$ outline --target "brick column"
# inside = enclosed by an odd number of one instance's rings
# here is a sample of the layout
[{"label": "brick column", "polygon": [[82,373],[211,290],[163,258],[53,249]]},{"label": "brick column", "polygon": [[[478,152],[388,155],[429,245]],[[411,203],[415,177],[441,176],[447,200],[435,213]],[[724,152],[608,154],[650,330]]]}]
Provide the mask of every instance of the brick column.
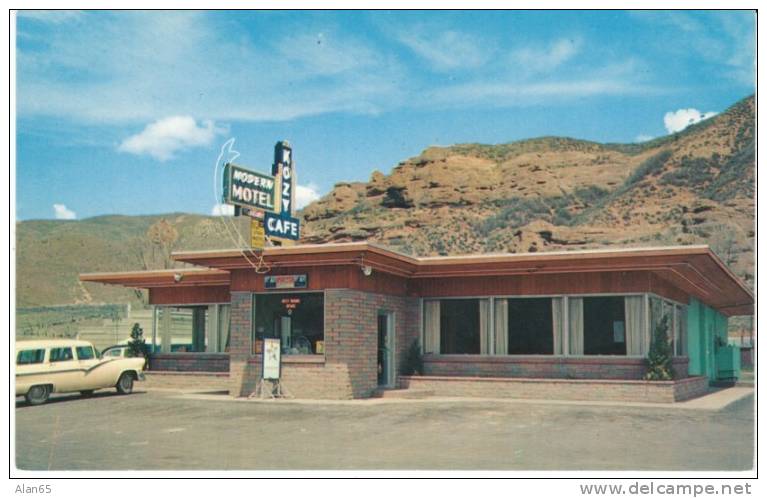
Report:
[{"label": "brick column", "polygon": [[229,394],[235,396],[243,396],[249,394],[255,386],[258,379],[253,380],[248,369],[247,359],[250,355],[251,347],[252,313],[252,294],[248,292],[231,292],[231,306],[230,353],[229,377],[230,381]]}]

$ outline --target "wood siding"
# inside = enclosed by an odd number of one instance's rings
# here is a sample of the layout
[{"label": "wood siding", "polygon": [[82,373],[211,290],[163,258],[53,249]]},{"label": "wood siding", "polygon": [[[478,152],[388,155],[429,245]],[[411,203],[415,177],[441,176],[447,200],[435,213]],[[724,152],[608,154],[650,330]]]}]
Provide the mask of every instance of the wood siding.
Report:
[{"label": "wood siding", "polygon": [[193,287],[188,286],[184,287],[161,287],[149,289],[149,304],[155,305],[196,304],[221,303],[229,303],[231,298],[229,286],[209,286]]}]

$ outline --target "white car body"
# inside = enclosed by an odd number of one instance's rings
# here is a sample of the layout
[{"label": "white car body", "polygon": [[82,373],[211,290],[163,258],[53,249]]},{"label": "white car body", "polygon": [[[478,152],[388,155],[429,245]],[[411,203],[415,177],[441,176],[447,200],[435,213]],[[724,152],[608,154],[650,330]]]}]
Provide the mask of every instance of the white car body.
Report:
[{"label": "white car body", "polygon": [[25,396],[30,403],[39,404],[46,401],[49,394],[54,393],[79,392],[89,394],[96,390],[106,388],[117,388],[118,392],[125,394],[132,392],[133,380],[143,380],[144,358],[105,357],[101,359],[90,342],[79,340],[53,339],[46,340],[20,341],[16,343],[16,396]]}]

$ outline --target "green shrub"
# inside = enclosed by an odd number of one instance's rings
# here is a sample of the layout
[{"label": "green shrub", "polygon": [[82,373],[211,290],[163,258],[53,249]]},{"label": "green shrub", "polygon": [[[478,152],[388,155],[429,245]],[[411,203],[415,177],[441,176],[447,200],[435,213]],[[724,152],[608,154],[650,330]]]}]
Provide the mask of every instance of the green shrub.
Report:
[{"label": "green shrub", "polygon": [[643,379],[654,381],[665,381],[674,379],[674,373],[672,363],[672,351],[670,342],[668,336],[668,316],[664,315],[654,330],[649,352],[647,359],[647,369]]},{"label": "green shrub", "polygon": [[128,356],[133,357],[148,357],[148,349],[143,336],[143,330],[138,323],[134,323],[130,335],[131,339],[128,343],[129,350],[128,351]]},{"label": "green shrub", "polygon": [[423,374],[423,358],[420,346],[417,339],[414,339],[410,345],[406,353],[405,358],[400,370],[401,375],[419,375]]},{"label": "green shrub", "polygon": [[662,170],[666,162],[671,157],[672,152],[668,150],[664,150],[646,160],[637,167],[627,179],[624,183],[624,187],[629,187],[639,182],[649,176],[656,174]]}]

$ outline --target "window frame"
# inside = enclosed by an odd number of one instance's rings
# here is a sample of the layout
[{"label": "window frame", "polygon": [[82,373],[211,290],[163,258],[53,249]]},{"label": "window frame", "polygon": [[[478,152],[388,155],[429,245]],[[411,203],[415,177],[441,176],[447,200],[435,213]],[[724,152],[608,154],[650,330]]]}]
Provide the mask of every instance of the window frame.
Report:
[{"label": "window frame", "polygon": [[[74,351],[76,355],[77,360],[90,360],[97,359],[96,351],[94,347],[90,345],[85,345],[87,346],[76,346],[74,347]],[[92,356],[88,358],[81,358],[80,353],[80,349],[90,349]]]},{"label": "window frame", "polygon": [[[16,359],[16,366],[32,365],[36,365],[45,364],[47,357],[47,349],[43,347],[44,348],[40,348],[24,349],[18,351]],[[19,363],[19,359],[22,354],[30,351],[37,352],[42,351],[42,357],[40,361],[29,362],[23,363]]]},{"label": "window frame", "polygon": [[327,306],[327,297],[325,289],[319,290],[301,289],[290,291],[290,289],[276,289],[271,291],[265,291],[251,292],[250,330],[248,340],[248,357],[253,358],[259,358],[262,353],[256,353],[254,348],[256,337],[256,296],[261,295],[300,294],[318,294],[322,296],[323,324],[322,339],[324,344],[323,353],[299,354],[286,354],[282,353],[281,358],[283,362],[298,358],[317,359],[322,359],[324,362],[327,349],[327,344],[326,335],[328,319]]},{"label": "window frame", "polygon": [[[228,352],[213,352],[205,351],[201,352],[191,351],[177,351],[161,352],[161,338],[159,334],[161,324],[160,311],[161,308],[184,308],[207,307],[206,314],[205,342],[207,350],[209,337],[209,331],[208,322],[213,321],[210,317],[210,307],[214,306],[218,307],[226,305],[231,306],[231,301],[226,302],[212,302],[190,303],[174,303],[154,304],[152,308],[152,325],[151,344],[148,344],[151,350],[151,354],[160,354],[164,355],[169,354],[228,354]],[[220,310],[217,310],[216,315],[219,316]],[[216,323],[216,328],[220,325]],[[230,313],[230,321],[231,319],[231,311]]]},{"label": "window frame", "polygon": [[[48,357],[49,363],[62,363],[75,360],[75,354],[73,346],[66,346],[64,347],[53,347],[49,348]],[[70,357],[66,359],[53,359],[53,354],[52,354],[54,350],[65,350],[70,349]]]},{"label": "window frame", "polygon": [[[490,343],[494,345],[495,339],[495,299],[562,298],[564,305],[563,321],[564,323],[563,338],[565,346],[569,340],[569,331],[570,325],[568,300],[572,298],[603,297],[644,297],[645,327],[645,335],[648,341],[651,339],[651,319],[649,305],[650,298],[654,297],[686,310],[690,303],[685,303],[651,292],[603,292],[599,293],[574,293],[570,294],[564,293],[542,294],[516,295],[499,294],[467,296],[419,296],[419,332],[420,344],[424,345],[425,335],[424,324],[425,302],[434,300],[441,301],[472,299],[488,299],[490,303]],[[503,355],[495,354],[494,346],[491,353],[471,355],[450,355],[442,353],[435,356],[495,357],[512,358],[615,358],[644,359],[647,355],[577,355],[569,353],[569,347],[565,348],[563,354],[525,354],[517,355],[511,354]]]}]

